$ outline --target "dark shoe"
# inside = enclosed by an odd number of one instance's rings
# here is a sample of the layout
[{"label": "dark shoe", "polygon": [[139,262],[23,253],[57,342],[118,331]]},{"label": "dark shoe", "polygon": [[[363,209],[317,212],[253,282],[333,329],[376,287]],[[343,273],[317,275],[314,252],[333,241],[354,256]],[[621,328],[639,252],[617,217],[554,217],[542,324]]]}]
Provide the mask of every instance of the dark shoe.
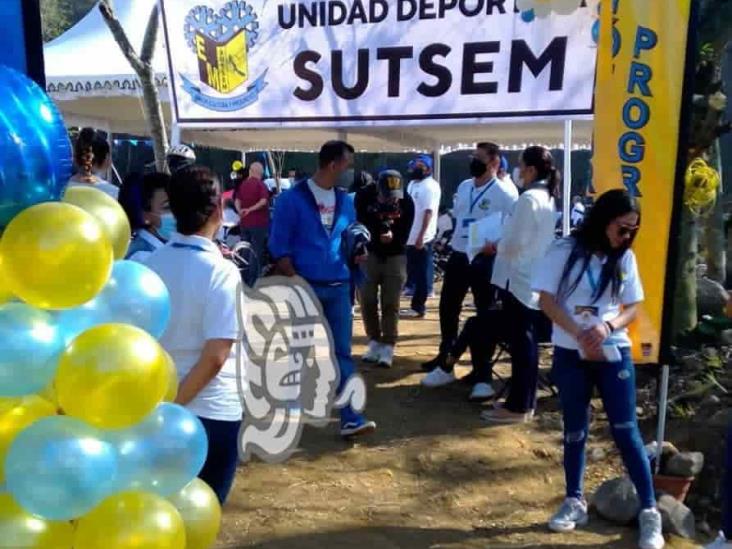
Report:
[{"label": "dark shoe", "polygon": [[430,372],[439,366],[444,365],[445,359],[444,355],[439,354],[438,356],[429,361],[422,364],[421,366],[422,370],[426,372]]}]

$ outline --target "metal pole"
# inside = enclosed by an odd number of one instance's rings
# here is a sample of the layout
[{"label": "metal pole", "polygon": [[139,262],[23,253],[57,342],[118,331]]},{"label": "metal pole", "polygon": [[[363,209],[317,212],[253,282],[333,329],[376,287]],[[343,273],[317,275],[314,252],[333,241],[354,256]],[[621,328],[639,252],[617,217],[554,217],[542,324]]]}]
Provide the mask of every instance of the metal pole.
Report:
[{"label": "metal pole", "polygon": [[433,177],[439,182],[441,179],[441,155],[440,151],[441,147],[438,143],[433,151]]},{"label": "metal pole", "polygon": [[562,232],[564,236],[569,235],[571,228],[571,208],[572,176],[572,157],[573,125],[572,120],[565,120],[564,125],[564,166],[562,200],[563,204],[562,211]]},{"label": "metal pole", "polygon": [[173,122],[171,129],[171,146],[177,146],[181,144],[181,131],[180,127],[177,122]]},{"label": "metal pole", "polygon": [[658,414],[657,441],[655,471],[656,475],[660,472],[661,460],[665,435],[668,400],[669,378],[670,369],[668,365],[662,365],[662,375],[660,391]]}]

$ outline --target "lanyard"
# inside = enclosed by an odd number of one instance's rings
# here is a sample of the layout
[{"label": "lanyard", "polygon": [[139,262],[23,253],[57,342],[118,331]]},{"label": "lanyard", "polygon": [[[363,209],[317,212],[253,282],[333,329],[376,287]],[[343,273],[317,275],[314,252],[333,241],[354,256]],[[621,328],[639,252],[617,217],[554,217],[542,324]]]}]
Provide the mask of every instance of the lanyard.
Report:
[{"label": "lanyard", "polygon": [[475,185],[471,186],[470,191],[470,204],[469,215],[473,215],[472,214],[474,208],[487,192],[495,183],[497,179],[493,178],[486,186],[485,189],[482,190],[474,200],[473,196],[475,189]]},{"label": "lanyard", "polygon": [[591,268],[588,264],[586,272],[587,279],[592,289],[592,297],[598,297],[597,295],[599,288],[599,280],[595,276]]},{"label": "lanyard", "polygon": [[177,242],[172,244],[172,247],[180,249],[187,249],[202,252],[208,252],[209,250],[201,246],[191,244],[179,243]]}]

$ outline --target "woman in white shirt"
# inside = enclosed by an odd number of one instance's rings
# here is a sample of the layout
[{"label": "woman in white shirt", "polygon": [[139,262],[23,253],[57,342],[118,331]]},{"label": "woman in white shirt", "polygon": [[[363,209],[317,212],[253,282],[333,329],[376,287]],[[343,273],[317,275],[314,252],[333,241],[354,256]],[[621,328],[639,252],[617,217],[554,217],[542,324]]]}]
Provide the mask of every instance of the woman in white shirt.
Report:
[{"label": "woman in white shirt", "polygon": [[637,306],[644,298],[635,257],[630,248],[640,225],[640,212],[637,201],[624,190],[612,190],[601,196],[575,235],[557,242],[542,261],[535,273],[533,287],[540,292],[541,307],[554,323],[553,342],[555,346],[552,377],[559,389],[564,419],[564,463],[566,479],[566,499],[548,526],[555,532],[569,532],[588,521],[587,506],[583,496],[583,477],[585,462],[585,446],[589,428],[589,405],[595,386],[599,390],[616,443],[641,502],[639,521],[641,532],[639,547],[643,549],[661,549],[664,545],[661,516],[657,510],[651,471],[637,423],[635,373],[627,327],[636,318]]},{"label": "woman in white shirt", "polygon": [[111,162],[110,148],[108,142],[92,128],[83,128],[80,133],[75,144],[74,159],[78,172],[69,181],[69,187],[82,186],[91,186],[107,194],[116,200],[118,199],[119,191],[118,187],[110,183],[103,178],[109,169]]},{"label": "woman in white shirt", "polygon": [[492,279],[492,283],[503,291],[502,297],[505,317],[505,325],[511,327],[507,334],[512,363],[512,379],[509,393],[504,405],[480,414],[482,418],[493,423],[507,424],[524,422],[532,418],[535,406],[538,377],[538,346],[536,328],[539,318],[539,295],[531,290],[531,278],[537,263],[544,255],[554,239],[555,215],[555,197],[560,181],[560,176],[549,149],[535,146],[525,149],[520,160],[520,175],[526,189],[517,202],[514,213],[506,224],[501,240],[498,244]]}]

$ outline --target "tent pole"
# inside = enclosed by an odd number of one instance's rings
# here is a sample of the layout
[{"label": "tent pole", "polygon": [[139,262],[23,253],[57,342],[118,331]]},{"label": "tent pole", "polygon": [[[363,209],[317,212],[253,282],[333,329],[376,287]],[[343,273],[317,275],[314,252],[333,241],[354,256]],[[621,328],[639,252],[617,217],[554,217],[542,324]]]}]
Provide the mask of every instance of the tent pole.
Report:
[{"label": "tent pole", "polygon": [[439,182],[441,179],[441,146],[438,142],[435,146],[433,153],[433,177]]},{"label": "tent pole", "polygon": [[662,374],[658,412],[657,441],[656,457],[655,470],[655,474],[660,474],[661,458],[663,451],[663,445],[665,437],[666,422],[668,402],[669,376],[670,370],[668,365],[662,365]]},{"label": "tent pole", "polygon": [[564,120],[564,172],[562,198],[563,203],[562,212],[562,230],[563,236],[569,235],[571,228],[571,203],[572,181],[572,156],[573,125],[572,120]]},{"label": "tent pole", "polygon": [[177,146],[181,144],[181,131],[180,127],[177,122],[173,122],[171,126],[171,146]]}]

